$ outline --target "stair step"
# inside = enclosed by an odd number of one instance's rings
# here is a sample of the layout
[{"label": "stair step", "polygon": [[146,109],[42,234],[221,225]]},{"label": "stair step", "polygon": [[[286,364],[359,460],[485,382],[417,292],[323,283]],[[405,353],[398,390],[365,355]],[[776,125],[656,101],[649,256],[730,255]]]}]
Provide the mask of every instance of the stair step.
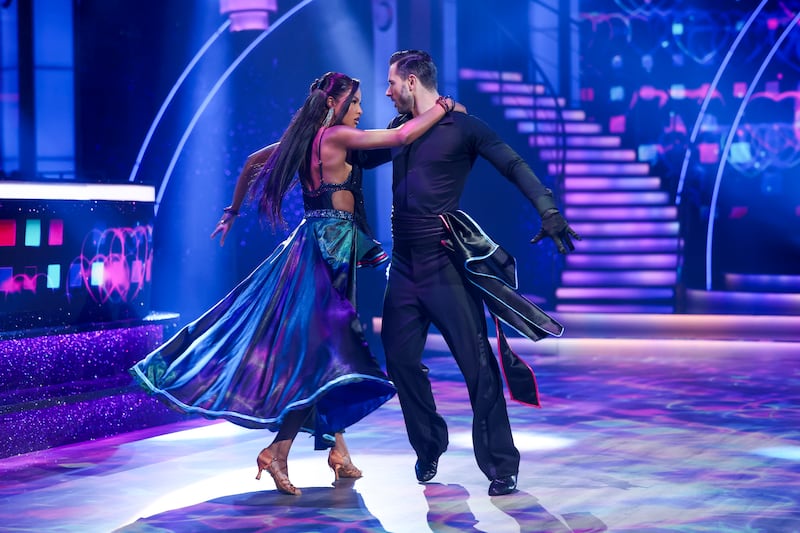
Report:
[{"label": "stair step", "polygon": [[677,236],[679,233],[679,224],[676,220],[667,222],[619,222],[597,223],[583,223],[579,222],[575,223],[570,222],[571,227],[582,236],[585,238],[589,236],[611,236],[615,237],[624,236]]},{"label": "stair step", "polygon": [[663,205],[668,203],[669,198],[668,193],[661,191],[657,192],[654,191],[650,192],[565,192],[563,195],[565,205]]},{"label": "stair step", "polygon": [[598,124],[585,122],[569,122],[565,123],[555,122],[538,122],[522,121],[517,123],[517,132],[523,134],[543,133],[560,134],[598,134],[602,132],[602,126]]},{"label": "stair step", "polygon": [[[563,109],[566,101],[562,98],[554,98],[550,96],[532,96],[521,93],[513,93],[516,88],[511,87],[512,90],[504,90],[507,86],[501,84],[486,82],[482,87],[478,87],[479,92],[494,93],[490,100],[493,105],[506,107],[511,106],[515,106],[539,108],[556,108]],[[543,92],[535,94],[543,94]]]},{"label": "stair step", "polygon": [[661,287],[674,286],[677,281],[677,272],[673,270],[621,270],[612,272],[608,271],[574,270],[565,270],[562,274],[562,285],[567,286],[596,286]]},{"label": "stair step", "polygon": [[655,206],[651,207],[635,206],[629,207],[566,207],[564,210],[565,217],[571,222],[594,220],[598,221],[635,220],[646,220],[650,221],[663,220],[668,220],[675,221],[677,214],[677,206]]},{"label": "stair step", "polygon": [[[462,68],[459,71],[459,79],[486,80],[523,81],[523,75],[518,72],[476,69]],[[542,92],[544,92],[544,86],[540,84]]]},{"label": "stair step", "polygon": [[576,253],[571,253],[566,258],[566,265],[571,268],[586,269],[660,269],[677,268],[678,262],[678,256],[675,254],[649,254],[645,253],[637,254],[606,254],[600,255],[596,254]]},{"label": "stair step", "polygon": [[[563,167],[563,174],[572,176],[603,175],[629,175],[646,176],[650,174],[650,165],[645,163],[576,163],[567,162]],[[548,164],[548,172],[552,174],[558,174],[562,172],[561,165]]]},{"label": "stair step", "polygon": [[725,288],[728,290],[737,291],[754,291],[783,293],[792,292],[800,292],[800,276],[796,275],[743,274],[732,273],[724,273]]},{"label": "stair step", "polygon": [[560,299],[594,299],[598,300],[603,299],[625,299],[629,300],[644,299],[669,299],[674,298],[675,294],[674,288],[668,287],[561,287],[556,289],[556,297]]},{"label": "stair step", "polygon": [[705,314],[741,314],[756,315],[763,314],[800,315],[800,294],[730,291],[711,291],[687,289],[686,294],[686,306],[692,313]]},{"label": "stair step", "polygon": [[536,97],[520,95],[503,94],[501,95],[494,95],[490,98],[492,105],[503,107],[523,107],[541,109],[558,109],[563,110],[563,100],[558,100],[562,105],[556,108],[554,99],[547,97],[545,101],[540,97]]},{"label": "stair step", "polygon": [[556,312],[573,313],[605,313],[656,314],[670,314],[674,313],[674,306],[670,305],[627,304],[557,304],[555,307]]},{"label": "stair step", "polygon": [[568,136],[558,135],[530,135],[528,138],[528,145],[534,148],[563,146],[572,147],[587,147],[610,148],[615,148],[621,146],[621,138],[617,136],[599,135],[572,135]]},{"label": "stair step", "polygon": [[542,121],[578,121],[582,122],[586,120],[585,111],[572,109],[559,110],[552,108],[543,109],[539,108],[507,107],[504,111],[505,118],[509,120],[521,120],[530,119]]},{"label": "stair step", "polygon": [[597,190],[601,191],[614,190],[647,190],[660,191],[661,179],[655,176],[639,177],[627,177],[568,177],[564,178],[564,190],[570,191],[589,190],[593,191]]},{"label": "stair step", "polygon": [[606,161],[625,162],[636,161],[636,151],[628,149],[567,149],[566,151],[558,149],[542,149],[539,154],[540,159],[548,161],[565,159],[569,161],[594,161],[592,162]]},{"label": "stair step", "polygon": [[598,238],[586,239],[575,245],[581,253],[597,253],[644,252],[677,252],[679,244],[679,239],[673,238],[633,237],[628,238]]}]

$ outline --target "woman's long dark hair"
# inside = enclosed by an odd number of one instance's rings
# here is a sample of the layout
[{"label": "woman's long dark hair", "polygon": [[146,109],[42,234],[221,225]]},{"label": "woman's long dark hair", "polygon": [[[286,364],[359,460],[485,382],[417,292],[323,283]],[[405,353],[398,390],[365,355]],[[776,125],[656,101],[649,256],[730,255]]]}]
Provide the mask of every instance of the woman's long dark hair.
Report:
[{"label": "woman's long dark hair", "polygon": [[339,124],[347,112],[360,81],[340,73],[328,72],[322,78],[315,80],[310,87],[310,92],[303,105],[294,115],[289,125],[281,137],[279,145],[271,155],[251,186],[251,197],[257,202],[259,215],[268,220],[273,226],[285,224],[282,214],[282,204],[285,196],[297,182],[296,174],[307,175],[308,151],[317,132],[322,125],[328,111],[327,100],[329,96],[337,101],[346,95],[346,99],[339,112],[331,121],[330,125]]}]

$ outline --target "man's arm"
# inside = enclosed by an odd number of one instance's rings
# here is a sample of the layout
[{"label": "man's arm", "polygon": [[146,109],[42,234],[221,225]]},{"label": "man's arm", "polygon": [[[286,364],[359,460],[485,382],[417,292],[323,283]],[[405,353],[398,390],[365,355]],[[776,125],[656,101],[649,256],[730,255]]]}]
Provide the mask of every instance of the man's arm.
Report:
[{"label": "man's arm", "polygon": [[571,228],[556,206],[552,191],[543,184],[523,158],[506,143],[484,122],[472,116],[471,125],[474,131],[478,153],[489,162],[524,194],[536,209],[542,220],[542,226],[539,232],[531,239],[531,243],[537,243],[549,236],[555,243],[559,252],[565,254],[575,249],[571,239],[581,240],[580,236]]}]

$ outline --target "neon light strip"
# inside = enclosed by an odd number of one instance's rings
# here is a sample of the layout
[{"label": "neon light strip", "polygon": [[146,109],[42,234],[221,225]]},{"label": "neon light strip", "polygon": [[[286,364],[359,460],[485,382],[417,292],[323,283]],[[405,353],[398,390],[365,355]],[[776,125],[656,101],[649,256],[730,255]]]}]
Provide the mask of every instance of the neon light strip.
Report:
[{"label": "neon light strip", "polygon": [[562,131],[566,133],[581,134],[592,134],[601,133],[601,124],[585,122],[585,123],[568,122],[561,124],[550,122],[530,122],[524,121],[517,124],[517,131],[520,133],[538,133],[536,132],[549,133],[558,132]]},{"label": "neon light strip", "polygon": [[16,182],[0,182],[0,199],[45,200],[96,200],[154,202],[155,198],[154,187],[146,185],[116,184],[88,184],[66,183]]},{"label": "neon light strip", "polygon": [[581,252],[628,252],[635,251],[644,252],[669,251],[673,252],[677,251],[678,243],[678,238],[605,238],[601,239],[594,239],[584,240],[580,245]]},{"label": "neon light strip", "polygon": [[679,226],[678,222],[611,222],[609,223],[575,223],[571,224],[574,230],[583,236],[638,236],[645,235],[678,236]]},{"label": "neon light strip", "polygon": [[[674,308],[670,306],[630,305],[594,305],[558,304],[555,310],[559,312],[582,313],[605,313],[609,312],[639,314],[644,313],[649,313],[670,314],[674,313]],[[652,346],[652,341],[642,341],[642,346]],[[615,342],[619,339],[614,339]]]},{"label": "neon light strip", "polygon": [[665,270],[661,271],[651,270],[634,270],[632,271],[602,272],[586,271],[565,271],[562,275],[563,277],[562,282],[566,285],[591,285],[610,286],[619,285],[626,286],[631,285],[640,286],[653,285],[666,286],[675,285],[677,278],[677,273],[673,270]]},{"label": "neon light strip", "polygon": [[156,199],[155,212],[157,212],[175,166],[183,148],[199,119],[213,98],[230,75],[258,44],[301,9],[309,4],[314,0],[303,0],[286,13],[251,42],[223,73],[201,103],[184,132],[175,150],[161,183]]},{"label": "neon light strip", "polygon": [[615,254],[611,255],[605,254],[569,254],[566,258],[566,264],[571,267],[596,269],[609,268],[661,268],[661,269],[677,267],[677,258],[676,254],[652,254]]},{"label": "neon light strip", "polygon": [[[636,152],[630,149],[604,150],[571,149],[566,151],[566,157],[572,161],[618,161],[627,162],[636,161]],[[563,150],[541,150],[540,154],[540,158],[549,160],[560,159],[563,153]]]},{"label": "neon light strip", "polygon": [[702,103],[688,143],[676,191],[676,205],[680,205],[682,192],[684,185],[685,178],[690,160],[691,149],[695,144],[695,140],[700,130],[706,111],[722,75],[744,36],[755,19],[766,4],[768,0],[763,0],[760,4],[753,12],[733,42],[715,75]]},{"label": "neon light strip", "polygon": [[782,290],[791,289],[800,290],[800,276],[796,275],[745,274],[725,274],[726,287],[732,289],[749,289],[754,290],[774,289],[778,288]]},{"label": "neon light strip", "polygon": [[585,208],[573,207],[566,207],[565,214],[568,220],[574,221],[579,220],[595,220],[600,221],[623,220],[674,220],[677,215],[677,206],[656,206],[654,207],[611,207],[599,208],[589,207]]},{"label": "neon light strip", "polygon": [[[621,146],[621,138],[612,136],[582,136],[578,137],[567,137],[566,142],[567,146],[574,147],[607,147],[612,148]],[[531,135],[529,138],[529,146],[534,147],[550,147],[559,145],[560,138],[554,136],[544,135]]]},{"label": "neon light strip", "polygon": [[722,177],[725,168],[732,143],[745,109],[754,90],[767,66],[782,43],[800,19],[800,13],[798,13],[780,35],[761,64],[753,79],[751,80],[730,128],[723,150],[721,154],[710,205],[706,244],[706,290],[711,290],[713,231],[715,224],[717,204]]},{"label": "neon light strip", "polygon": [[167,108],[172,101],[179,88],[192,70],[209,48],[230,24],[229,18],[215,32],[198,51],[186,67],[173,86],[162,104],[147,133],[138,153],[134,166],[129,177],[129,182],[133,182],[135,179],[144,154],[148,147],[155,130],[160,122]]},{"label": "neon light strip", "polygon": [[556,289],[556,297],[561,298],[623,298],[627,299],[632,298],[670,298],[674,297],[674,290],[671,288],[612,288],[590,287],[581,287],[565,288],[564,287]]},{"label": "neon light strip", "polygon": [[[637,175],[642,176],[648,174],[650,170],[649,165],[645,163],[619,163],[615,164],[609,163],[567,163],[564,167],[564,174],[587,176],[616,174],[614,175]],[[553,164],[548,164],[548,173],[557,174]]]},{"label": "neon light strip", "polygon": [[615,193],[593,192],[569,192],[564,194],[564,200],[566,204],[583,205],[609,205],[632,204],[654,204],[661,205],[667,202],[667,192],[619,192]]},{"label": "neon light strip", "polygon": [[599,190],[603,191],[614,190],[646,190],[651,191],[660,187],[661,181],[659,177],[648,177],[644,178],[632,177],[610,178],[600,177],[569,177],[564,179],[564,190]]},{"label": "neon light strip", "polygon": [[[505,118],[511,120],[527,119],[548,120],[559,120],[559,115],[557,111],[553,109],[537,109],[515,108],[507,108],[504,112]],[[563,110],[562,115],[565,120],[577,121],[581,121],[585,120],[585,112],[582,110]]]}]

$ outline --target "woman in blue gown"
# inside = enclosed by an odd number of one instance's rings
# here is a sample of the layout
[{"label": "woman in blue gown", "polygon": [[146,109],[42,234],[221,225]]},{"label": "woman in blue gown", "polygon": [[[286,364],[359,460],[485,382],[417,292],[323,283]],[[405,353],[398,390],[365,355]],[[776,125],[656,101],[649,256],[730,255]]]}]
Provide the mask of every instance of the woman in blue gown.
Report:
[{"label": "woman in blue gown", "polygon": [[266,428],[277,433],[272,443],[257,455],[258,479],[266,469],[281,492],[298,496],[301,491],[289,482],[287,460],[291,446],[299,430],[314,434],[316,449],[329,449],[328,463],[337,478],[362,476],[351,460],[341,432],[393,397],[395,388],[369,350],[355,308],[355,268],[361,264],[378,265],[387,257],[366,224],[361,187],[360,151],[409,144],[456,106],[451,98],[440,99],[440,105],[397,128],[386,130],[357,130],[362,111],[359,81],[339,73],[329,73],[312,83],[309,95],[278,142],[250,155],[237,181],[232,200],[211,236],[224,242],[248,190],[260,213],[274,225],[283,224],[282,201],[298,180],[303,192],[305,217],[289,236],[254,271],[219,302],[130,369],[144,388],[183,412],[224,419],[249,428]]}]

